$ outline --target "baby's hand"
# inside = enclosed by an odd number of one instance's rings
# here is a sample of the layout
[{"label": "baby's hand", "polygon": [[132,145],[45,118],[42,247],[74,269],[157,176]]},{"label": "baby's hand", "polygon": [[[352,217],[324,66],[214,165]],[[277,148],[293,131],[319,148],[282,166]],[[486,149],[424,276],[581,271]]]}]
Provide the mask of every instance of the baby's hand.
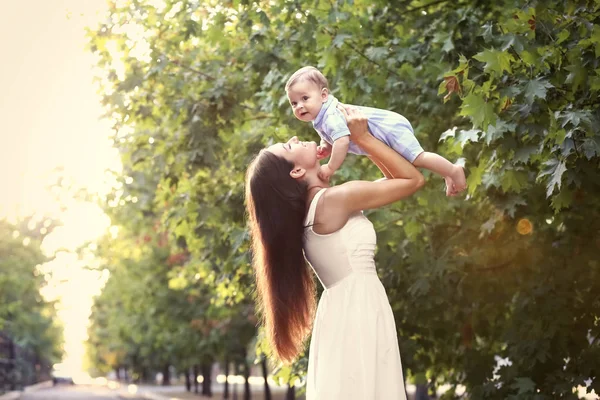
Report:
[{"label": "baby's hand", "polygon": [[446,195],[450,197],[456,196],[461,192],[466,189],[466,181],[463,167],[459,165],[454,165],[452,175],[445,177],[446,187]]},{"label": "baby's hand", "polygon": [[325,165],[321,165],[318,173],[318,177],[322,180],[324,181],[328,181],[335,171],[331,169],[328,165],[329,164],[323,164]]},{"label": "baby's hand", "polygon": [[445,177],[446,189],[446,194],[448,197],[452,197],[456,196],[459,192],[456,188],[456,186],[452,178],[450,177]]},{"label": "baby's hand", "polygon": [[331,147],[329,146],[323,146],[321,145],[317,147],[317,159],[320,160],[329,157],[331,154]]}]

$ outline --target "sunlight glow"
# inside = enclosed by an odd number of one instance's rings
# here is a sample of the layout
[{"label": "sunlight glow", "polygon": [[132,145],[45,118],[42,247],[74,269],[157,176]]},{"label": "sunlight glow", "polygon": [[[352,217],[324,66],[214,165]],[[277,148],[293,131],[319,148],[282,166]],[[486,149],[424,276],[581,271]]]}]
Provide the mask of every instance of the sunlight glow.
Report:
[{"label": "sunlight glow", "polygon": [[138,386],[134,384],[129,384],[127,388],[128,393],[131,394],[136,394],[138,391]]},{"label": "sunlight glow", "polygon": [[[2,143],[8,144],[0,147],[0,179],[5,186],[0,201],[0,217],[15,222],[27,216],[33,216],[29,229],[38,229],[41,234],[47,234],[42,243],[42,251],[53,260],[36,268],[36,272],[50,280],[41,292],[45,298],[58,301],[56,309],[64,327],[66,357],[59,366],[83,382],[89,378],[81,372],[84,352],[83,342],[87,336],[87,323],[93,296],[99,291],[109,274],[86,269],[95,265],[89,246],[110,227],[110,220],[97,205],[75,197],[77,189],[83,189],[94,198],[101,198],[109,192],[114,182],[114,174],[106,174],[107,169],[119,172],[121,167],[118,151],[111,147],[112,124],[100,118],[104,111],[93,79],[95,57],[86,49],[85,26],[95,27],[106,18],[108,5],[105,0],[58,0],[50,2],[36,2],[34,14],[29,3],[7,1],[0,16],[0,35],[11,40],[3,40],[4,51],[12,56],[4,61],[0,78],[3,94],[0,100],[0,118],[3,122]],[[81,259],[76,252],[80,246],[86,246]],[[57,182],[57,176],[62,178],[61,186],[48,187]],[[54,221],[60,222],[59,226],[49,231]],[[23,244],[30,245],[30,238],[23,238]],[[18,238],[20,233],[14,232],[13,237]]]}]

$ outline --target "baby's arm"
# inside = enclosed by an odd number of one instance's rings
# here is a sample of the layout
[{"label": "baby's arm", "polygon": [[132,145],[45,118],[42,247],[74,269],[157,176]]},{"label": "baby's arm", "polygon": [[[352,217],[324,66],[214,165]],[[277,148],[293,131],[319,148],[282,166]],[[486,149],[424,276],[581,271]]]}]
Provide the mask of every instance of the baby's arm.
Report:
[{"label": "baby's arm", "polygon": [[332,148],[331,155],[327,165],[334,172],[340,168],[347,154],[349,146],[350,138],[349,136],[343,136],[334,141]]},{"label": "baby's arm", "polygon": [[317,148],[317,156],[319,160],[329,157],[331,153],[332,149],[332,145],[330,144],[326,141],[322,139],[321,138],[320,144]]},{"label": "baby's arm", "polygon": [[330,114],[325,124],[325,130],[333,141],[331,149],[331,156],[327,164],[321,165],[319,172],[319,176],[321,179],[328,180],[331,175],[338,169],[340,168],[345,158],[349,148],[350,138],[350,132],[347,125],[346,120],[342,113],[336,110],[338,112]]},{"label": "baby's arm", "polygon": [[331,156],[328,163],[321,166],[319,173],[319,177],[324,180],[328,180],[342,164],[346,156],[349,147],[350,137],[348,136],[343,136],[334,141],[331,152]]}]

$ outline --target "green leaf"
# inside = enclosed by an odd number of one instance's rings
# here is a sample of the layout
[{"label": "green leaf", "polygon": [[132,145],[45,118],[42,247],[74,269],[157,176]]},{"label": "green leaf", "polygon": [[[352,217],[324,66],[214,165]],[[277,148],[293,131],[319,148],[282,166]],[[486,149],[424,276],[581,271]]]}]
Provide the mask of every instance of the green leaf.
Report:
[{"label": "green leaf", "polygon": [[499,207],[505,212],[513,219],[516,212],[518,206],[527,206],[527,201],[523,197],[519,196],[511,196],[505,201],[499,203]]},{"label": "green leaf", "polygon": [[380,61],[387,57],[389,54],[388,48],[384,47],[370,47],[366,49],[365,54],[368,58],[374,61]]},{"label": "green leaf", "polygon": [[494,111],[494,108],[492,104],[485,101],[483,97],[479,95],[471,93],[464,98],[460,110],[460,115],[470,117],[471,120],[475,128],[480,128],[491,124],[494,125],[497,117]]},{"label": "green leaf", "polygon": [[528,65],[529,66],[537,66],[539,62],[540,57],[537,53],[533,52],[533,53],[526,50],[525,50],[520,53],[520,56],[524,63]]},{"label": "green leaf", "polygon": [[586,110],[584,111],[574,111],[556,112],[554,117],[563,121],[561,125],[563,128],[570,123],[574,127],[578,127],[582,121],[591,127],[591,121],[592,117],[591,112]]},{"label": "green leaf", "polygon": [[480,233],[480,237],[483,237],[483,235],[491,233],[494,230],[496,223],[499,219],[497,215],[493,214],[487,221],[481,225],[480,229],[481,235]]},{"label": "green leaf", "polygon": [[569,156],[574,150],[575,152],[575,143],[573,139],[569,138],[565,138],[562,143],[561,146],[561,154],[565,157]]},{"label": "green leaf", "polygon": [[483,186],[487,189],[493,187],[497,188],[501,186],[500,179],[499,175],[497,173],[490,171],[488,171],[483,174],[482,181]]},{"label": "green leaf", "polygon": [[455,47],[451,36],[448,36],[448,37],[444,42],[442,49],[443,52],[448,53],[452,51]]},{"label": "green leaf", "polygon": [[501,182],[501,186],[504,192],[520,192],[523,188],[527,186],[528,181],[526,173],[522,171],[518,171],[510,169],[505,172],[502,177]]},{"label": "green leaf", "polygon": [[572,64],[564,68],[566,70],[570,72],[566,78],[565,83],[573,85],[573,91],[577,91],[580,87],[585,86],[587,81],[587,77],[588,73],[586,67],[582,66],[580,58],[575,58]]},{"label": "green leaf", "polygon": [[511,73],[512,71],[511,66],[511,62],[514,62],[514,57],[509,53],[505,51],[491,49],[487,49],[475,55],[473,58],[477,59],[478,61],[485,62],[484,71],[488,73],[496,73],[500,75],[505,71]]},{"label": "green leaf", "polygon": [[352,38],[352,35],[346,34],[337,34],[333,40],[332,43],[333,47],[339,48],[343,45],[345,40],[348,39]]},{"label": "green leaf", "polygon": [[488,125],[487,129],[482,136],[485,140],[486,144],[488,145],[498,139],[502,138],[504,133],[509,132],[513,132],[516,128],[516,123],[508,123],[504,120],[498,119],[494,125]]},{"label": "green leaf", "polygon": [[457,127],[452,127],[454,128],[449,129],[444,132],[443,132],[438,141],[438,142],[443,141],[444,141],[449,137],[455,137],[455,132],[456,134]]},{"label": "green leaf", "polygon": [[600,136],[593,136],[595,137],[585,139],[581,147],[587,159],[589,160],[595,156],[600,156]]},{"label": "green leaf", "polygon": [[184,276],[178,276],[169,280],[168,285],[169,288],[173,290],[182,290],[186,288],[188,286],[189,282]]},{"label": "green leaf", "polygon": [[535,98],[540,98],[545,99],[546,95],[548,89],[553,88],[553,85],[541,78],[536,78],[538,79],[531,80],[525,85],[524,96],[528,104],[532,104]]},{"label": "green leaf", "polygon": [[600,57],[600,25],[594,23],[590,37],[579,42],[579,46],[583,48],[590,46],[594,46],[595,57],[598,58]]},{"label": "green leaf", "polygon": [[461,130],[458,135],[457,139],[463,149],[467,142],[477,142],[479,137],[479,133],[482,132],[478,129],[473,129],[469,130]]},{"label": "green leaf", "polygon": [[423,227],[419,222],[415,220],[412,220],[407,222],[404,226],[404,230],[406,234],[407,237],[413,239],[417,237],[422,231]]},{"label": "green leaf", "polygon": [[470,169],[469,171],[469,175],[467,178],[467,182],[468,192],[471,196],[475,193],[476,189],[482,182],[482,178],[485,171],[487,163],[481,162],[478,166]]},{"label": "green leaf", "polygon": [[481,35],[486,43],[487,43],[491,42],[494,37],[493,34],[493,29],[494,25],[492,22],[488,22],[482,26],[481,27],[482,31],[482,35]]},{"label": "green leaf", "polygon": [[561,185],[561,180],[563,173],[567,170],[566,166],[565,161],[560,161],[556,158],[547,161],[543,164],[547,167],[538,175],[538,179],[547,175],[551,176],[549,181],[547,184],[547,189],[546,193],[547,197],[550,197],[554,191],[556,185],[560,191]]},{"label": "green leaf", "polygon": [[329,34],[319,31],[317,31],[316,36],[316,40],[318,48],[327,48],[330,46],[331,42],[331,37]]},{"label": "green leaf", "polygon": [[516,382],[511,385],[511,388],[516,389],[518,390],[518,394],[521,395],[528,393],[532,393],[535,391],[536,387],[535,382],[534,382],[529,378],[516,378],[515,380]]},{"label": "green leaf", "polygon": [[557,35],[556,39],[556,43],[557,45],[565,41],[570,35],[570,34],[569,30],[565,29],[564,29]]},{"label": "green leaf", "polygon": [[519,53],[519,52],[523,51],[525,43],[525,40],[522,35],[506,34],[508,35],[504,35],[504,41],[501,48],[503,51],[507,51],[510,47],[515,48],[513,49]]},{"label": "green leaf", "polygon": [[428,279],[426,278],[420,278],[415,281],[408,289],[408,293],[411,295],[415,296],[419,296],[426,295],[429,291],[431,287],[431,286]]},{"label": "green leaf", "polygon": [[539,150],[540,149],[536,146],[526,146],[520,148],[516,150],[513,160],[516,162],[527,164],[528,163],[531,156],[531,155],[536,154]]},{"label": "green leaf", "polygon": [[570,207],[573,201],[574,196],[573,191],[568,188],[569,187],[565,187],[556,194],[556,195],[552,197],[551,205],[555,212],[557,212],[563,209]]},{"label": "green leaf", "polygon": [[589,85],[591,90],[594,91],[600,91],[600,75],[600,71],[599,73],[598,70],[595,71],[597,75],[589,77]]}]

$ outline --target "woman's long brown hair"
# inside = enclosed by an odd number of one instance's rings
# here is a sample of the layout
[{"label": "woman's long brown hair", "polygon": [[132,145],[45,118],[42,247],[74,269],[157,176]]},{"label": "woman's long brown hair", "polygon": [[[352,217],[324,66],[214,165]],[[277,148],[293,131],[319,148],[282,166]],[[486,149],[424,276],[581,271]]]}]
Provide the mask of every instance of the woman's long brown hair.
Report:
[{"label": "woman's long brown hair", "polygon": [[306,212],[307,185],[291,177],[290,173],[294,167],[292,163],[263,149],[249,166],[246,176],[246,205],[248,214],[253,253],[253,264],[257,286],[257,302],[271,347],[278,358],[285,362],[291,362],[302,349],[303,343],[310,332],[315,306],[315,282],[304,258],[303,251],[304,220]]}]

